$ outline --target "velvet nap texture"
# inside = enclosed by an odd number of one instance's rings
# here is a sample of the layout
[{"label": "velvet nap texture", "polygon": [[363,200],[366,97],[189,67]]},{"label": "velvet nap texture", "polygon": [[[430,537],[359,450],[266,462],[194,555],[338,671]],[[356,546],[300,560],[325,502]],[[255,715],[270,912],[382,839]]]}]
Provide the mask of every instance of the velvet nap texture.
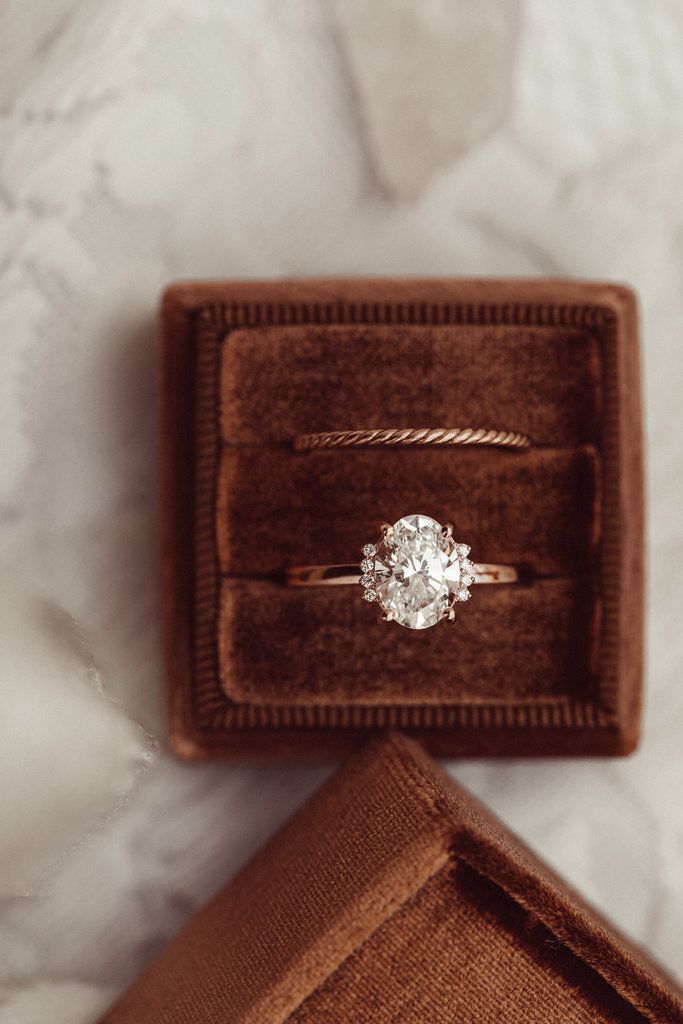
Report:
[{"label": "velvet nap texture", "polygon": [[646,960],[617,935],[408,739],[390,736],[365,748],[329,781],[210,905],[201,911],[106,1017],[103,1024],[353,1024],[552,1024],[682,1024],[681,994]]},{"label": "velvet nap texture", "polygon": [[[328,756],[385,727],[404,727],[440,754],[627,753],[637,742],[642,670],[642,462],[635,303],[627,288],[565,282],[325,281],[175,285],[167,292],[163,309],[162,354],[166,627],[174,744],[182,755]],[[282,583],[287,565],[358,561],[362,544],[377,537],[378,521],[418,511],[455,524],[457,537],[470,543],[474,560],[516,564],[523,574],[521,587],[476,587],[453,628],[444,624],[420,634],[392,625],[380,628],[356,588],[289,590]],[[535,442],[527,451],[423,448],[294,452],[291,443],[296,433],[351,428],[472,425],[526,431]]]}]

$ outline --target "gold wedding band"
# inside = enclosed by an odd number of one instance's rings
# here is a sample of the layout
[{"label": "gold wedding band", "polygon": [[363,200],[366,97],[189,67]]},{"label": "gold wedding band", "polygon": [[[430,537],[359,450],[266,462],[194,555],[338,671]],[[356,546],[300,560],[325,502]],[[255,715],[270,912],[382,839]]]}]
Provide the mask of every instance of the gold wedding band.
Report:
[{"label": "gold wedding band", "polygon": [[517,450],[529,448],[532,444],[531,438],[522,432],[480,428],[399,428],[337,431],[306,434],[296,436],[293,445],[296,451],[308,451],[321,449],[393,446],[489,446]]}]

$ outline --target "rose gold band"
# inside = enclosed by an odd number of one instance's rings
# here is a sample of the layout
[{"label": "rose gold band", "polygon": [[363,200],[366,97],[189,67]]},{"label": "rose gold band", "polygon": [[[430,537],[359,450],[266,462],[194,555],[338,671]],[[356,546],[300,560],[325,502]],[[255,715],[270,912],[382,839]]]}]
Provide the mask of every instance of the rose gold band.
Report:
[{"label": "rose gold band", "polygon": [[[307,586],[356,585],[360,583],[361,573],[357,565],[322,565],[320,566],[299,566],[289,568],[287,572],[287,584],[291,586]],[[519,580],[517,569],[513,566],[485,563],[475,563],[473,567],[474,583],[497,584],[512,584]]]},{"label": "rose gold band", "polygon": [[315,433],[296,436],[293,443],[295,450],[302,451],[333,448],[428,445],[443,446],[474,445],[500,447],[515,450],[525,449],[531,446],[532,442],[529,436],[520,432],[468,427],[469,428],[400,428],[365,430],[355,430]]}]

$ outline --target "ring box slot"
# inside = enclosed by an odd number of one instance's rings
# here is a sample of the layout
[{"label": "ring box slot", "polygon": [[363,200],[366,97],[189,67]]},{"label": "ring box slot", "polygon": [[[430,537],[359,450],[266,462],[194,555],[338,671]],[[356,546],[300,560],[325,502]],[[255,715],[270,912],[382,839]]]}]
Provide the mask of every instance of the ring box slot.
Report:
[{"label": "ring box slot", "polygon": [[[218,473],[215,529],[221,573],[243,577],[268,575],[295,564],[360,563],[362,544],[378,541],[380,520],[394,522],[409,511],[424,512],[443,522],[454,521],[454,536],[470,544],[473,561],[525,565],[533,575],[578,575],[593,571],[599,539],[600,468],[595,448],[591,444],[573,448],[509,451],[479,448],[410,448],[338,449],[304,452],[275,449],[223,449]],[[357,612],[359,591],[348,588],[344,590]],[[369,640],[376,640],[376,630],[369,630]],[[482,597],[480,587],[472,600]]]},{"label": "ring box slot", "polygon": [[226,580],[222,586],[220,664],[232,667],[223,684],[231,700],[257,705],[383,705],[390,699],[404,705],[485,705],[489,702],[539,702],[566,698],[568,694],[588,700],[594,687],[589,646],[581,641],[594,627],[595,605],[590,593],[590,577],[543,580],[532,586],[486,586],[459,616],[453,630],[436,628],[419,631],[378,629],[371,645],[357,626],[358,611],[342,587],[285,589],[267,581]]},{"label": "ring box slot", "polygon": [[593,334],[567,325],[453,324],[433,326],[418,324],[377,323],[365,324],[307,324],[234,330],[222,354],[221,423],[223,440],[230,445],[290,445],[295,434],[321,431],[397,427],[482,426],[523,431],[542,444],[563,446],[599,440],[601,373],[598,342]]},{"label": "ring box slot", "polygon": [[[313,756],[347,748],[363,733],[401,724],[437,753],[626,753],[634,747],[638,732],[642,659],[642,483],[638,363],[634,299],[628,289],[574,282],[355,281],[176,285],[167,292],[164,308],[164,422],[169,657],[176,745],[184,754],[216,753]],[[522,570],[522,585],[475,586],[455,625],[443,623],[422,633],[375,623],[376,611],[362,602],[360,587],[287,588],[281,581],[288,565],[358,563],[362,544],[377,540],[379,520],[393,521],[414,511],[455,523],[455,537],[471,545],[473,561],[515,564]],[[292,440],[300,432],[403,427],[487,427],[528,432],[535,445],[524,450],[423,447],[293,451]]]}]

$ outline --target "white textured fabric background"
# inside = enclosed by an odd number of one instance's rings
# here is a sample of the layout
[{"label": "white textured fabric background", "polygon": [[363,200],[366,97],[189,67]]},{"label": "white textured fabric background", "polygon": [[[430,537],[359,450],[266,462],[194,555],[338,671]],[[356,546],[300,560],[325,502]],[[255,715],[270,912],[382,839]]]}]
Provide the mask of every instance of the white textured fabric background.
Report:
[{"label": "white textured fabric background", "polygon": [[0,1024],[90,1024],[195,910],[324,778],[328,768],[192,766],[172,760],[165,747],[155,554],[154,319],[158,291],[172,278],[348,274],[570,275],[629,281],[642,298],[649,452],[650,562],[648,702],[643,750],[629,761],[458,763],[451,770],[622,928],[683,978],[683,680],[681,347],[683,227],[683,8],[678,0],[241,0],[1,0],[0,5],[0,437]]}]

